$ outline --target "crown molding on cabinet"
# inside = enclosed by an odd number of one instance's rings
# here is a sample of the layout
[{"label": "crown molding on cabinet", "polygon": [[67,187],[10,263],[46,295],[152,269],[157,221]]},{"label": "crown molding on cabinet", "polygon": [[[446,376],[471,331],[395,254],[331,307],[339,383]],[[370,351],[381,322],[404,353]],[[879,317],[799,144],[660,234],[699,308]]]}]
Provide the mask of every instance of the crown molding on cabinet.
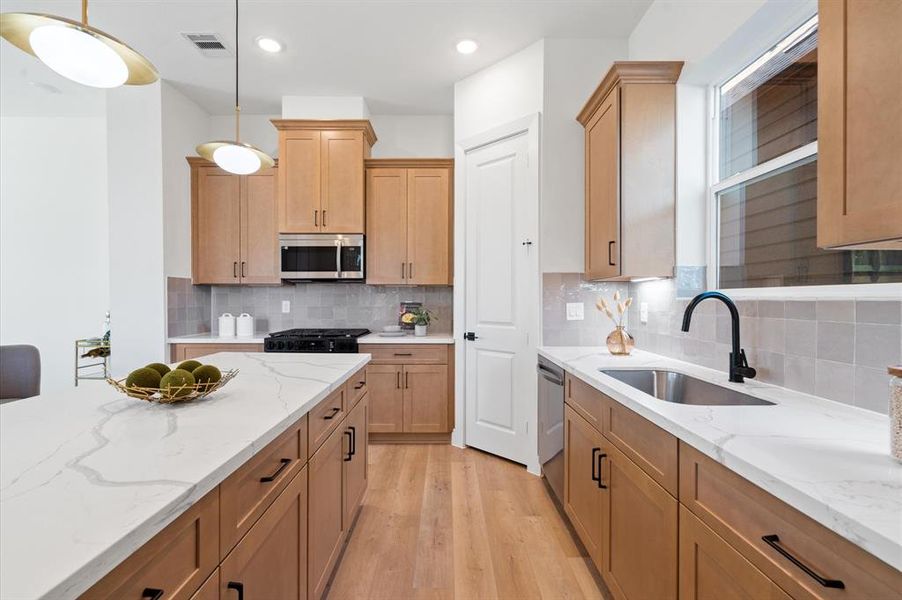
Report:
[{"label": "crown molding on cabinet", "polygon": [[454,158],[377,158],[364,160],[366,169],[373,168],[454,168]]},{"label": "crown molding on cabinet", "polygon": [[578,114],[576,120],[585,127],[592,115],[608,94],[616,86],[622,84],[675,84],[678,79],[684,64],[684,61],[615,61],[606,75]]},{"label": "crown molding on cabinet", "polygon": [[277,130],[281,131],[290,130],[362,130],[366,140],[371,147],[377,141],[377,137],[370,121],[366,119],[352,120],[321,120],[299,119],[272,119],[271,121]]}]

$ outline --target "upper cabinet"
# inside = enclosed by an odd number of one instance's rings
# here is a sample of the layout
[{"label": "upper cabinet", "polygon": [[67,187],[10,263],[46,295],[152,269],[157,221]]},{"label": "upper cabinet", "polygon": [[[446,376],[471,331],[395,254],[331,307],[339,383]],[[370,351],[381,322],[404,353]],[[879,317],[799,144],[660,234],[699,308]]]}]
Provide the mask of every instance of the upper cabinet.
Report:
[{"label": "upper cabinet", "polygon": [[867,2],[847,0],[819,0],[818,64],[818,113],[817,240],[820,248],[902,249],[902,171],[899,167],[898,153],[902,143],[902,35],[902,3],[897,0],[871,0]]},{"label": "upper cabinet", "polygon": [[627,279],[635,277],[672,277],[675,259],[676,82],[683,66],[683,62],[615,62],[577,117],[585,129],[585,275],[587,279]]},{"label": "upper cabinet", "polygon": [[198,157],[188,157],[191,168],[192,196],[191,212],[192,240],[192,279],[194,284],[276,284],[280,283],[278,257],[277,226],[277,168],[266,169],[252,175],[238,176],[222,170],[212,163]]},{"label": "upper cabinet", "polygon": [[367,283],[376,284],[448,285],[452,282],[452,193],[453,159],[372,159],[366,161]]},{"label": "upper cabinet", "polygon": [[364,162],[377,138],[368,120],[273,120],[279,132],[279,153],[280,161],[278,195],[279,233],[325,233],[364,234],[365,218],[365,201]]}]

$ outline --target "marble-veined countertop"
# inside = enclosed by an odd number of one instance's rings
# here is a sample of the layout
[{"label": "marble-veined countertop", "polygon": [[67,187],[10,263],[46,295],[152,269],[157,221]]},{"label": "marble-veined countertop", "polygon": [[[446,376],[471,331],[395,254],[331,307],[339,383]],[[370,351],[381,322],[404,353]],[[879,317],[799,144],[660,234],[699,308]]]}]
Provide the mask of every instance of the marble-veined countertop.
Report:
[{"label": "marble-veined countertop", "polygon": [[369,361],[369,354],[308,354],[218,353],[202,359],[223,369],[241,370],[228,385],[200,402],[163,406],[125,397],[107,385],[97,384],[0,405],[0,599],[76,598],[300,418]]},{"label": "marble-veined countertop", "polygon": [[[606,349],[594,347],[540,347],[539,354],[810,517],[894,567],[902,571],[902,465],[889,455],[889,418],[880,414],[748,379],[743,384],[729,383],[726,373],[641,351],[626,357],[612,356]],[[774,402],[773,406],[688,406],[661,401],[599,372],[599,368],[667,368]]]},{"label": "marble-veined countertop", "polygon": [[[454,344],[454,339],[451,333],[429,333],[425,336],[416,336],[411,332],[405,332],[405,336],[395,336],[387,337],[379,335],[377,331],[358,338],[358,344]],[[210,333],[168,337],[167,344],[262,344],[268,334],[264,333],[257,333],[253,336],[245,337],[239,337],[235,336],[225,337]]]}]

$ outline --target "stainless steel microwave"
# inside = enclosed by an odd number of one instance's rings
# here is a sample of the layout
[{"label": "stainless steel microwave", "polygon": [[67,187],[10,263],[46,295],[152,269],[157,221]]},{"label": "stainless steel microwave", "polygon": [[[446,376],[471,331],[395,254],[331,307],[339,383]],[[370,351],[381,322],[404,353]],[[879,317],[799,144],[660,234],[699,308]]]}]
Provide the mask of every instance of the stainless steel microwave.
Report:
[{"label": "stainless steel microwave", "polygon": [[293,281],[333,280],[352,281],[362,281],[364,277],[364,236],[360,234],[343,235],[339,234],[279,234],[280,250],[280,275],[282,279]]}]

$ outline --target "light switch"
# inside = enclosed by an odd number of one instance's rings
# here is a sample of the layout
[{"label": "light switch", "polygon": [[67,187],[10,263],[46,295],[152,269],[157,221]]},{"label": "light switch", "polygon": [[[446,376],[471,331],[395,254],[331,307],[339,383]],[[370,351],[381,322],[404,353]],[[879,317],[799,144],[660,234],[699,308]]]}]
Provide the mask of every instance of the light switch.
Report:
[{"label": "light switch", "polygon": [[290,301],[286,300],[282,300],[281,312],[284,313],[290,313]]},{"label": "light switch", "polygon": [[648,322],[648,305],[645,301],[640,304],[640,322],[644,324]]},{"label": "light switch", "polygon": [[566,303],[566,320],[584,320],[584,304],[580,302],[578,303]]}]

